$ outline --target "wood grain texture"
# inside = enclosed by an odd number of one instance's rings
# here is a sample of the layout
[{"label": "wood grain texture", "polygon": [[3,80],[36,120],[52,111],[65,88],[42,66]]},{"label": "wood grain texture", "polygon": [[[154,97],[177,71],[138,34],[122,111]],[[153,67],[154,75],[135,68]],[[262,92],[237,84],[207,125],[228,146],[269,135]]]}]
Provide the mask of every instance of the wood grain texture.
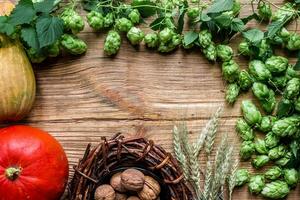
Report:
[{"label": "wood grain texture", "polygon": [[[172,126],[178,121],[183,119],[187,120],[189,126],[192,131],[190,135],[191,140],[195,139],[199,131],[219,106],[226,105],[221,121],[217,142],[222,134],[228,133],[231,141],[235,147],[235,153],[237,157],[240,141],[234,130],[234,125],[237,117],[241,116],[240,109],[240,104],[243,99],[252,98],[252,94],[242,94],[233,107],[227,106],[224,100],[224,83],[222,79],[220,67],[217,63],[213,65],[204,59],[199,50],[189,51],[179,50],[172,54],[162,55],[147,49],[142,46],[137,49],[133,47],[124,39],[119,54],[113,58],[108,57],[103,54],[103,43],[106,33],[94,33],[88,26],[79,36],[88,43],[89,48],[85,56],[62,56],[53,60],[49,60],[35,68],[37,83],[37,98],[34,108],[28,117],[22,123],[41,128],[48,131],[60,141],[68,155],[71,172],[73,166],[82,155],[88,143],[97,144],[102,136],[111,136],[118,131],[128,136],[133,135],[142,128],[146,130],[145,136],[161,145],[168,150],[172,152]],[[261,199],[259,197],[251,196],[245,187],[235,191],[233,200]],[[249,1],[243,0],[243,9],[242,16],[245,16],[251,12],[251,7]],[[290,194],[288,199],[293,200],[299,199],[299,188]],[[247,60],[237,58],[241,68],[247,67]],[[249,162],[244,162],[240,165],[253,171]],[[241,39],[237,36],[231,44],[234,48]],[[273,0],[275,4],[281,5],[282,0]],[[291,62],[295,62],[295,55],[292,55]],[[250,26],[258,26],[253,21]],[[295,26],[291,24],[290,29],[294,30]],[[201,159],[202,167],[205,161]]]}]

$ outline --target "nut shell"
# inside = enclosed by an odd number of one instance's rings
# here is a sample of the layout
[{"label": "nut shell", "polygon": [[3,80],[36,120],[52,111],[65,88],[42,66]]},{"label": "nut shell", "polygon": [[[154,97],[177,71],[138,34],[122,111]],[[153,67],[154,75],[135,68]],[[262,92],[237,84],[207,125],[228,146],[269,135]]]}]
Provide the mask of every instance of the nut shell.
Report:
[{"label": "nut shell", "polygon": [[129,196],[131,197],[127,198],[127,200],[139,200],[141,199],[135,196]]},{"label": "nut shell", "polygon": [[110,185],[114,188],[113,189],[121,193],[127,192],[126,191],[126,190],[123,186],[121,182],[121,175],[122,173],[120,172],[115,174],[111,177],[110,181]]},{"label": "nut shell", "polygon": [[96,189],[95,193],[94,198],[95,196],[95,200],[115,200],[115,193],[114,189],[109,185],[105,184],[100,186]]},{"label": "nut shell", "polygon": [[127,195],[125,194],[120,193],[116,193],[115,200],[127,200]]},{"label": "nut shell", "polygon": [[138,193],[139,198],[142,200],[156,200],[158,198],[161,191],[161,189],[159,183],[153,178],[149,176],[145,176],[145,181],[143,189],[139,192]]},{"label": "nut shell", "polygon": [[145,178],[144,174],[138,170],[134,169],[130,168],[132,169],[128,169],[123,172],[122,171],[121,177],[121,181],[124,188],[130,191],[137,191],[135,192],[142,190],[144,186]]}]

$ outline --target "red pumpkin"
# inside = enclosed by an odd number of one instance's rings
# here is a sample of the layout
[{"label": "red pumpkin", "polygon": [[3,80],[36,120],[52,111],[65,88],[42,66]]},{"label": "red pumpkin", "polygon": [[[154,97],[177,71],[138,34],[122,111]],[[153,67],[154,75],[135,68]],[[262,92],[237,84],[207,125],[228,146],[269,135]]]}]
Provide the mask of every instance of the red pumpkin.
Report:
[{"label": "red pumpkin", "polygon": [[11,126],[11,127],[0,129],[0,200],[59,200],[64,191],[68,177],[68,161],[65,153],[61,145],[49,134],[41,130],[27,126]]}]

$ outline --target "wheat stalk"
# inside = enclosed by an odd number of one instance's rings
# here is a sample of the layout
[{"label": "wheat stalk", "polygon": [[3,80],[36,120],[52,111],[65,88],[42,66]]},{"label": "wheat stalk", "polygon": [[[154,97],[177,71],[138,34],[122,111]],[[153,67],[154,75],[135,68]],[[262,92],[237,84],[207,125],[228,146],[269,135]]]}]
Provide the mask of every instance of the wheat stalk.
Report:
[{"label": "wheat stalk", "polygon": [[209,200],[210,198],[212,182],[213,182],[213,166],[210,160],[208,160],[206,164],[205,180],[204,184],[203,197],[204,200]]},{"label": "wheat stalk", "polygon": [[232,194],[236,183],[235,180],[235,174],[238,168],[239,162],[238,158],[237,160],[236,158],[231,168],[230,173],[228,177],[228,181],[227,179],[228,184],[229,196],[229,200],[233,199],[232,198]]},{"label": "wheat stalk", "polygon": [[219,117],[222,110],[221,108],[222,107],[218,108],[217,112],[216,112],[208,123],[209,124],[210,124],[208,129],[207,130],[207,136],[205,142],[205,149],[207,154],[210,154],[213,148],[214,143],[216,134],[217,132]]},{"label": "wheat stalk", "polygon": [[190,174],[187,160],[186,155],[185,155],[181,145],[181,142],[180,133],[177,126],[175,125],[173,128],[173,139],[174,153],[182,168],[185,179],[188,180],[190,178]]}]

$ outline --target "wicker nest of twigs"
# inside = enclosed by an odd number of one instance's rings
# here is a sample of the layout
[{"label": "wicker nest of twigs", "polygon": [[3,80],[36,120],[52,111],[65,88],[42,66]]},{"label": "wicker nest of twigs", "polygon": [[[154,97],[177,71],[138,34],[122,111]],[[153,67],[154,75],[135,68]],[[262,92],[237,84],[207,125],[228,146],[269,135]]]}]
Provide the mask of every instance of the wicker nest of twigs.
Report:
[{"label": "wicker nest of twigs", "polygon": [[161,146],[155,145],[153,141],[142,138],[124,138],[122,135],[118,134],[110,139],[102,138],[103,141],[97,146],[91,150],[91,145],[88,146],[84,155],[77,166],[74,166],[75,171],[74,176],[69,185],[68,199],[73,200],[94,200],[94,194],[97,187],[106,182],[114,173],[126,168],[133,167],[137,168],[156,179],[160,183],[162,190],[161,188],[160,200],[193,200],[193,192],[188,182],[185,182],[183,174],[176,159],[169,153],[164,150]]}]

